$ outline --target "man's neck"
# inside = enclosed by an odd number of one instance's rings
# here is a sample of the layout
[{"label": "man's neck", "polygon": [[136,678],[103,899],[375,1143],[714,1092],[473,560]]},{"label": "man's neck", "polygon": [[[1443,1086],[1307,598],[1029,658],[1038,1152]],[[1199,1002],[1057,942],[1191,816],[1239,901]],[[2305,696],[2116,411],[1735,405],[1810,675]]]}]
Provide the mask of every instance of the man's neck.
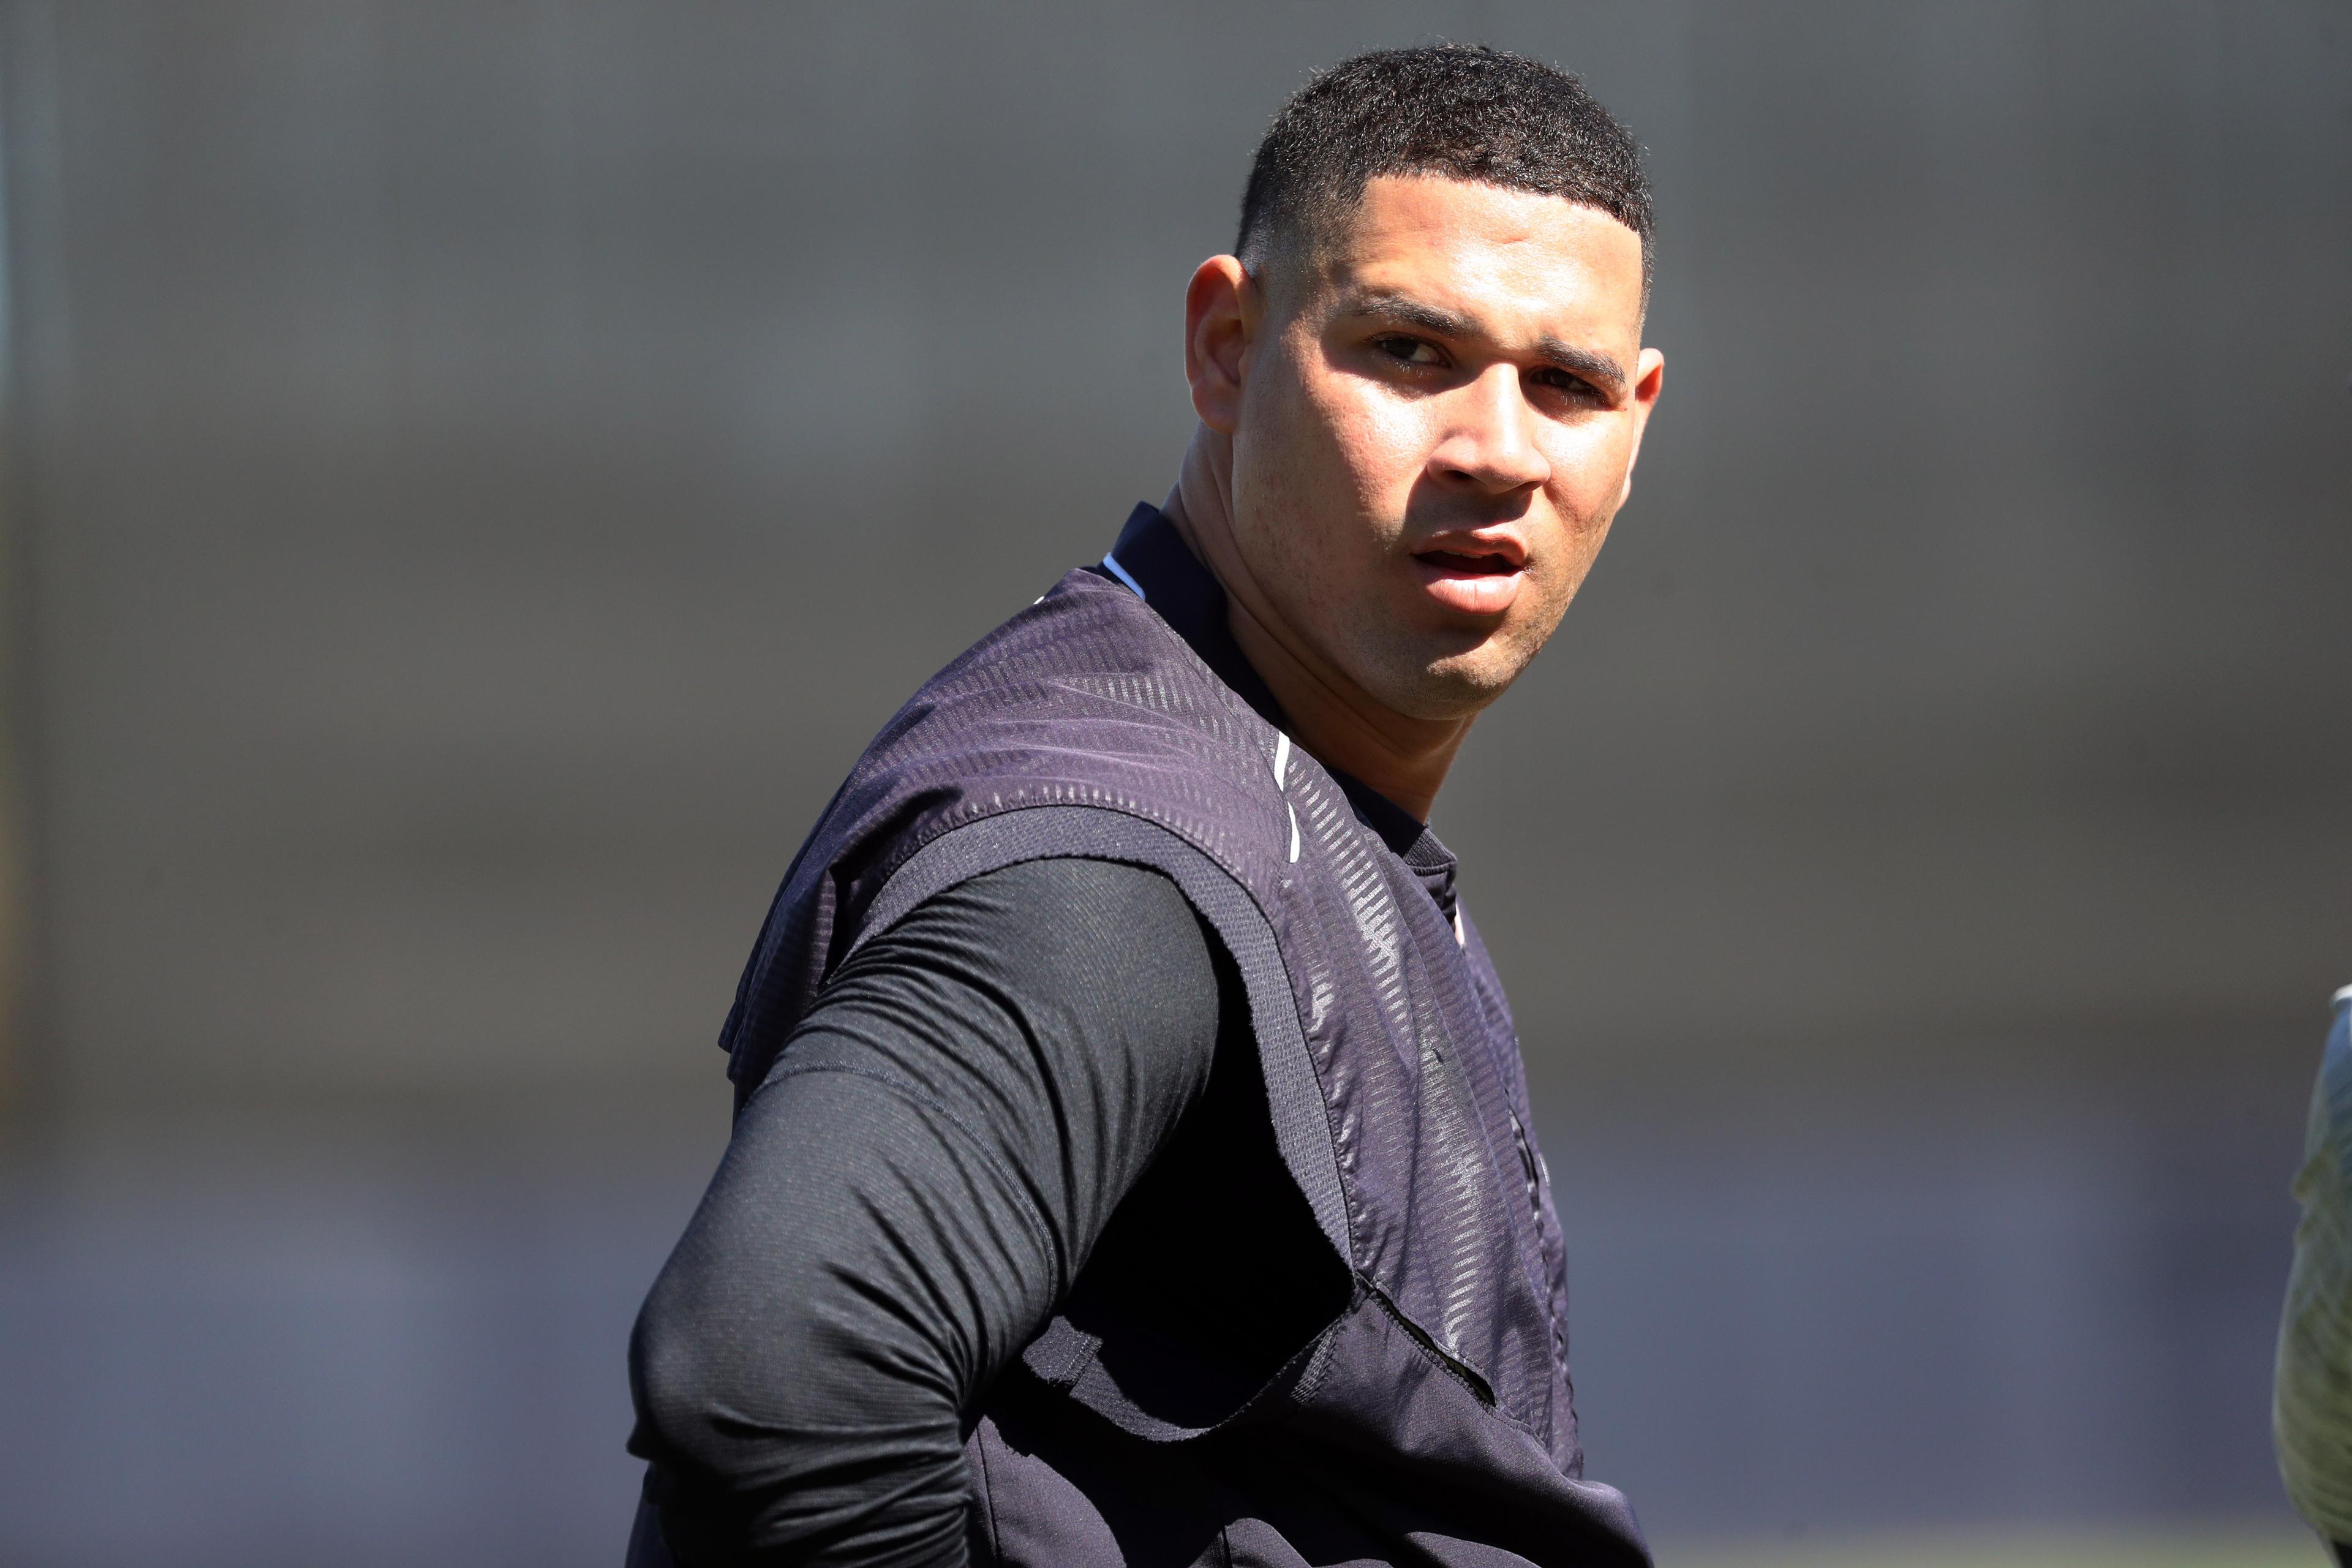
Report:
[{"label": "man's neck", "polygon": [[1225,590],[1229,628],[1237,646],[1273,694],[1291,725],[1293,740],[1325,765],[1347,773],[1424,823],[1472,720],[1418,720],[1384,706],[1285,626],[1254,582],[1234,544],[1231,527],[1230,444],[1203,426],[1187,450],[1178,481],[1162,509],[1187,544]]}]

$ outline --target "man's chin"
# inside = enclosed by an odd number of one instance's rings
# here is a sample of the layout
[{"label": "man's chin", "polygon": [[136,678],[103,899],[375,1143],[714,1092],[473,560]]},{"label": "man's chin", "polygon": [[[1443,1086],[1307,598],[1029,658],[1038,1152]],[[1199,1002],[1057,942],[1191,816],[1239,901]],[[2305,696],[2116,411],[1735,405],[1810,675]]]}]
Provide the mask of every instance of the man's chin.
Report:
[{"label": "man's chin", "polygon": [[1431,722],[1457,721],[1473,717],[1501,697],[1524,668],[1526,660],[1511,658],[1508,649],[1483,644],[1476,647],[1424,658],[1386,681],[1377,695],[1384,704],[1405,717]]}]

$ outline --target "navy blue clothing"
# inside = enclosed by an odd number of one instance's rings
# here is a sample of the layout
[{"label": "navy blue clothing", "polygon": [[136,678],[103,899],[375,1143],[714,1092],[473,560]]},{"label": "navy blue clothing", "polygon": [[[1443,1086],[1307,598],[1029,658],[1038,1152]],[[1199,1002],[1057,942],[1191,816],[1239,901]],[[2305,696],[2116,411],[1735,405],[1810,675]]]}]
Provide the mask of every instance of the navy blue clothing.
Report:
[{"label": "navy blue clothing", "polygon": [[[938,1331],[935,1291],[913,1277],[866,1294],[875,1307],[924,1317],[961,1414],[972,1554],[1003,1563],[1645,1563],[1632,1512],[1612,1489],[1583,1481],[1567,1374],[1564,1262],[1507,1004],[1454,881],[1454,859],[1422,825],[1292,747],[1272,702],[1225,633],[1223,594],[1159,514],[1140,507],[1115,550],[1118,570],[1075,573],[925,686],[867,750],[786,875],[723,1036],[746,1123],[814,1049],[804,1036],[899,931],[925,932],[961,896],[1051,918],[1008,872],[1043,861],[1109,861],[1162,878],[1194,915],[1218,982],[1213,1064],[1158,1143],[1095,1208],[1097,1238],[1031,1199],[1100,1181],[1020,1170],[957,1175],[987,1213],[930,1215],[935,1237],[995,1236],[1012,1257],[1031,1225],[1018,1312],[974,1341]],[[697,1423],[656,1409],[640,1426],[675,1540],[725,1509],[679,1500],[718,1470],[696,1455]],[[1188,1165],[1176,1156],[1223,1085],[1237,1086],[1223,1132]],[[1248,1219],[1291,1216],[1280,1247],[1235,1247]],[[753,1333],[764,1302],[738,1301],[706,1321]],[[1224,1157],[1240,1130],[1257,1138],[1258,1167]],[[925,1146],[954,1147],[943,1121]]]}]

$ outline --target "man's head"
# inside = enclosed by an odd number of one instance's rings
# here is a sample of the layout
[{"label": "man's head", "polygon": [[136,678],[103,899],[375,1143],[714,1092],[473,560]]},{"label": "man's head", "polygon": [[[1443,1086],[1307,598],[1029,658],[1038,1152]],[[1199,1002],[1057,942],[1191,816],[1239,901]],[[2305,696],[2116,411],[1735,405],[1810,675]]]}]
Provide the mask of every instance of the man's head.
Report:
[{"label": "man's head", "polygon": [[1301,266],[1344,226],[1370,179],[1384,175],[1436,176],[1556,196],[1607,213],[1641,237],[1646,293],[1654,227],[1650,192],[1633,138],[1576,79],[1536,61],[1486,47],[1442,46],[1362,55],[1320,73],[1285,104],[1258,146],[1244,192],[1234,253],[1255,277],[1278,261],[1287,269]]},{"label": "man's head", "polygon": [[1366,55],[1318,76],[1283,108],[1259,150],[1244,199],[1238,255],[1203,262],[1187,294],[1187,370],[1205,433],[1188,472],[1184,510],[1196,514],[1195,473],[1213,472],[1220,515],[1190,524],[1256,640],[1269,639],[1313,681],[1411,721],[1463,721],[1509,686],[1556,626],[1625,497],[1643,424],[1662,380],[1662,357],[1641,346],[1652,218],[1648,193],[1629,136],[1575,80],[1537,62],[1484,48],[1443,47]]}]

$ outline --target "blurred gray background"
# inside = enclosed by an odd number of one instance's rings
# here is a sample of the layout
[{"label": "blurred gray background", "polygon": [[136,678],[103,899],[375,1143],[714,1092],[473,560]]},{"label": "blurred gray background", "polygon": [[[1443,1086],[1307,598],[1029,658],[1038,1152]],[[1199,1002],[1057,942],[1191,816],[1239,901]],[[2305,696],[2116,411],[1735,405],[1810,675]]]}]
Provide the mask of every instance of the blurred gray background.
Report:
[{"label": "blurred gray background", "polygon": [[8,363],[2,446],[7,1024],[0,1066],[0,1563],[614,1563],[634,1496],[622,1355],[629,1318],[724,1142],[727,1094],[713,1038],[769,895],[840,772],[919,679],[1163,494],[1191,426],[1178,356],[1182,282],[1229,235],[1254,140],[1306,72],[1366,46],[1490,40],[1577,69],[1647,145],[1662,216],[1651,335],[1670,367],[1631,508],[1553,648],[1476,733],[1437,814],[1514,994],[1572,1248],[1577,1367],[1592,1474],[1625,1486],[1664,1544],[2017,1524],[2286,1527],[2267,1444],[2268,1357],[2294,1211],[2286,1194],[2329,993],[2352,969],[2352,6],[2307,3],[940,5],[8,3],[0,11]]}]

